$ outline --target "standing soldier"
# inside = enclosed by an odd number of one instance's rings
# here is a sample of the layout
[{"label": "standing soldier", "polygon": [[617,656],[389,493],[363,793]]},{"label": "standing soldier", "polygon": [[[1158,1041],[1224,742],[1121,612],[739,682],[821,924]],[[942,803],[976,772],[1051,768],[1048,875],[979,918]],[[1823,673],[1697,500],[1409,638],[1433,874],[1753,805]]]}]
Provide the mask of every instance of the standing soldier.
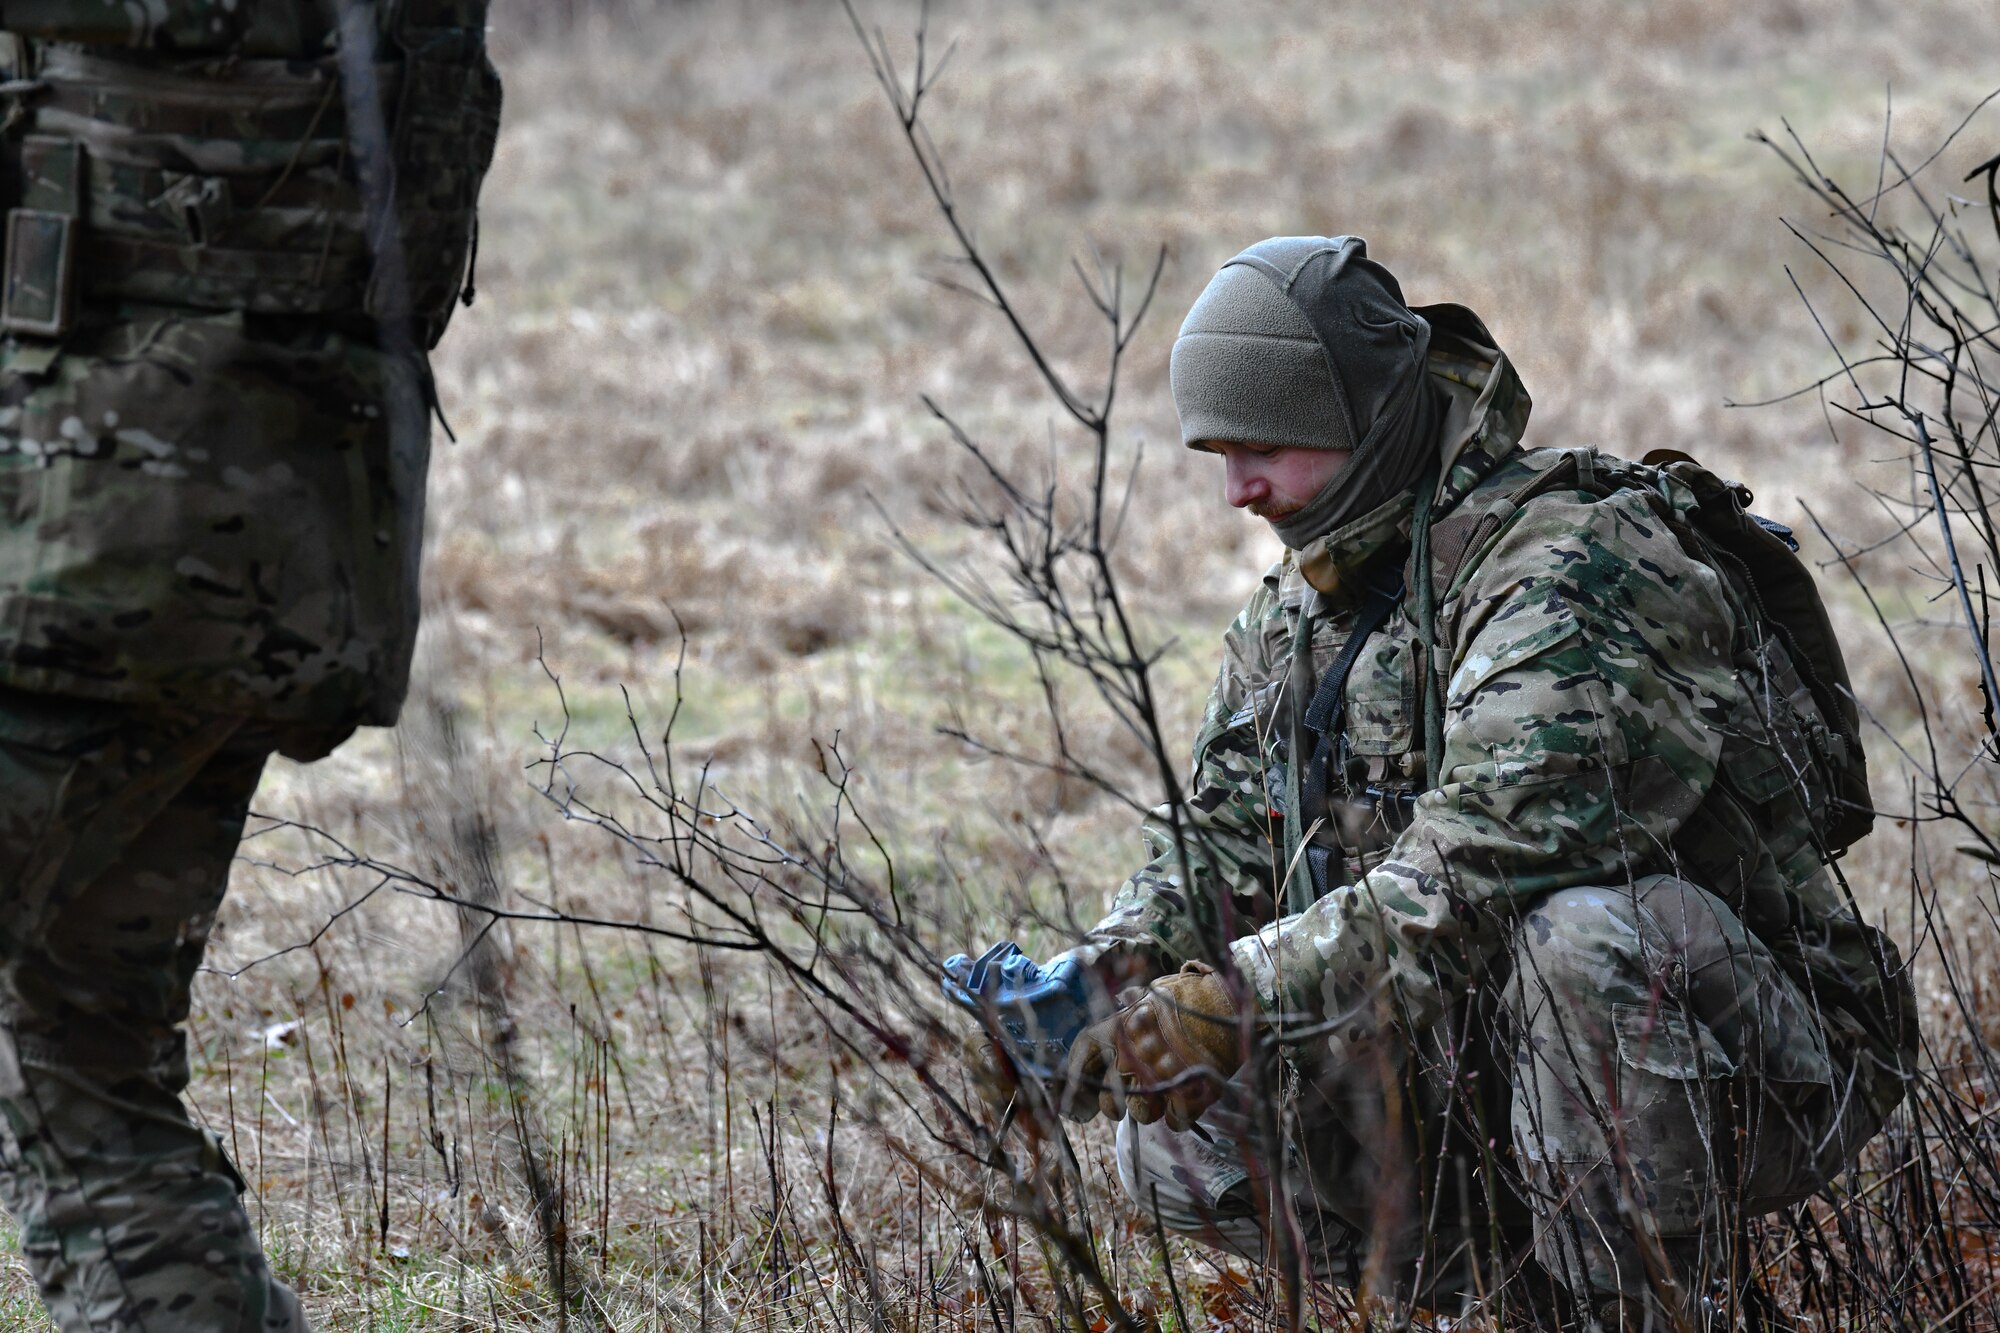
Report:
[{"label": "standing soldier", "polygon": [[297,1298],[271,1275],[239,1198],[244,1181],[183,1106],[189,992],[265,759],[323,757],[358,726],[392,724],[405,691],[414,630],[431,389],[426,356],[470,281],[476,193],[495,144],[501,89],[484,50],[484,0],[5,0],[6,224],[0,307],[0,998],[0,1111],[9,1134],[0,1179],[46,1305],[62,1329],[286,1330],[304,1327]]}]

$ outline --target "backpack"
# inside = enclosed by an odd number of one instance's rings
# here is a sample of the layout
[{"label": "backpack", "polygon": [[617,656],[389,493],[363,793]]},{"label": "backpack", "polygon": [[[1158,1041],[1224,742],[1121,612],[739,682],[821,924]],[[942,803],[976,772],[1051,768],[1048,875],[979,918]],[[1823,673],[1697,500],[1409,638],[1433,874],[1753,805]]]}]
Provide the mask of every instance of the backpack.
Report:
[{"label": "backpack", "polygon": [[1624,488],[1645,493],[1691,558],[1719,573],[1748,633],[1748,650],[1779,684],[1766,726],[1791,771],[1781,775],[1807,811],[1819,860],[1833,861],[1870,831],[1874,817],[1856,704],[1846,663],[1811,571],[1801,559],[1789,527],[1750,512],[1752,493],[1739,482],[1725,480],[1677,450],[1654,449],[1638,464],[1589,449],[1566,449],[1514,490],[1495,500],[1452,511],[1432,525],[1429,536],[1433,583],[1443,597],[1474,554],[1535,496],[1565,489],[1604,497]]}]

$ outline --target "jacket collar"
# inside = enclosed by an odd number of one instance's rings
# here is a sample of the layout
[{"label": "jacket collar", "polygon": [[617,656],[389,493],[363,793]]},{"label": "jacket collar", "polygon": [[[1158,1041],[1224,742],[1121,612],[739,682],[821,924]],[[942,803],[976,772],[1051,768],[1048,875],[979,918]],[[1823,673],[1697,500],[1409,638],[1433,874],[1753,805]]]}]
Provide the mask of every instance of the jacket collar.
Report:
[{"label": "jacket collar", "polygon": [[[1448,406],[1440,434],[1440,466],[1432,515],[1433,522],[1449,513],[1509,456],[1519,449],[1533,403],[1513,368],[1477,317],[1463,307],[1446,305],[1418,309],[1436,327],[1426,366],[1434,384],[1447,395]],[[1336,601],[1350,601],[1359,591],[1349,587],[1351,572],[1362,569],[1379,551],[1409,540],[1414,492],[1407,492],[1286,555],[1276,572],[1281,601],[1288,606],[1300,606],[1310,588]]]}]

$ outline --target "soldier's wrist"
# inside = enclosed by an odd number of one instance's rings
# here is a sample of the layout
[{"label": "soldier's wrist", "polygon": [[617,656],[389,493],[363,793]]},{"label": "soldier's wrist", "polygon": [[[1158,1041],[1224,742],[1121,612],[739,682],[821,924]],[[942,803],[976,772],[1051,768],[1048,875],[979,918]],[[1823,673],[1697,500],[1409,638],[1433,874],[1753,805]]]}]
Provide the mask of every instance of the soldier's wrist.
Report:
[{"label": "soldier's wrist", "polygon": [[1230,945],[1231,960],[1240,978],[1243,995],[1263,1014],[1273,1014],[1280,1008],[1275,990],[1275,969],[1273,965],[1273,951],[1276,945],[1276,925],[1261,932],[1236,939]]}]

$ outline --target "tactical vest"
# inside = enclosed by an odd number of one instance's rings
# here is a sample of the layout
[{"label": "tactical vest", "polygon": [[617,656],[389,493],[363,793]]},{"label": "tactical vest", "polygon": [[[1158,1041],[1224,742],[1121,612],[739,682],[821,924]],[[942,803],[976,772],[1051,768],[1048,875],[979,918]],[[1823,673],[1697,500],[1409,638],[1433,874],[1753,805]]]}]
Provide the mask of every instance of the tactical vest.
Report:
[{"label": "tactical vest", "polygon": [[149,53],[15,39],[16,76],[3,90],[13,101],[6,142],[16,171],[6,233],[0,331],[59,340],[83,310],[136,302],[203,309],[381,320],[408,317],[423,345],[434,345],[468,286],[476,242],[476,200],[496,139],[502,90],[485,50],[486,0],[387,0],[376,9],[373,61],[346,69],[373,85],[387,144],[357,146],[341,55],[295,60],[230,57],[168,59]]}]

